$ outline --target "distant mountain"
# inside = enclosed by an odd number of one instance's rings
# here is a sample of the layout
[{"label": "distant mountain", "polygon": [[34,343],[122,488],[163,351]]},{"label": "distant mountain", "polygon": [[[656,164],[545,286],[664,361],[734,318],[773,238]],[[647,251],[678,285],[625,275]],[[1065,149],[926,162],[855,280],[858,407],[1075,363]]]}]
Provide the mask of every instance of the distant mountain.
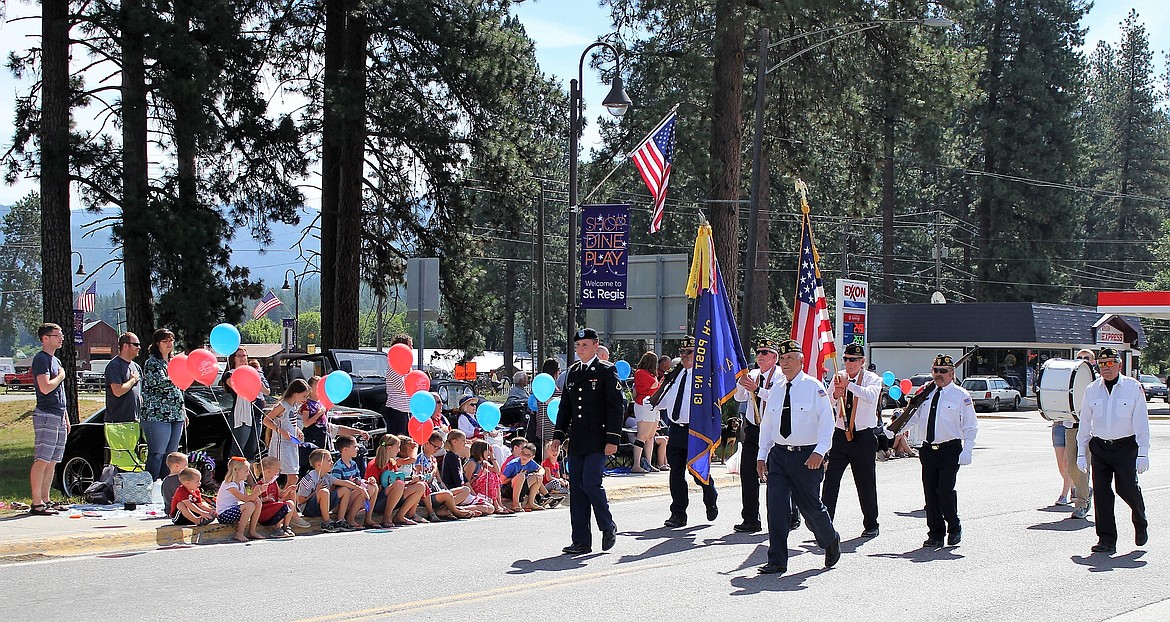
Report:
[{"label": "distant mountain", "polygon": [[[300,225],[272,224],[273,244],[262,249],[247,231],[240,231],[232,242],[232,264],[249,267],[253,278],[261,280],[271,289],[279,289],[283,283],[286,270],[291,269],[298,273],[305,271],[306,265],[301,258],[296,244],[304,236],[303,247],[306,254],[319,252],[319,227],[315,226],[306,236],[303,230],[313,222],[318,212],[306,209],[301,212]],[[109,229],[93,232],[84,228],[88,224],[119,214],[119,210],[111,209],[98,214],[74,209],[71,220],[71,235],[73,250],[82,254],[85,270],[91,275],[97,270],[96,282],[100,293],[107,295],[123,289],[123,273],[113,264],[98,268],[110,260],[120,258],[120,250],[111,245]],[[0,218],[7,214],[9,206],[0,206]],[[173,233],[182,236],[182,231]],[[0,242],[4,238],[0,231]]]}]

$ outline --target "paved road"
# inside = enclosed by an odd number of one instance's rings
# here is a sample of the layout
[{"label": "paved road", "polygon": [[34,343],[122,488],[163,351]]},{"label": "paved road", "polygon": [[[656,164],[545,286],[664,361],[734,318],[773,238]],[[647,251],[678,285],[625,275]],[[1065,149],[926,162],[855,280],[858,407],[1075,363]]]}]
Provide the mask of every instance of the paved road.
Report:
[{"label": "paved road", "polygon": [[[882,536],[860,541],[860,514],[847,477],[838,522],[846,553],[837,568],[827,571],[807,529],[799,532],[787,576],[756,576],[766,550],[765,534],[733,534],[740,504],[735,490],[723,490],[720,519],[708,526],[692,509],[692,526],[676,530],[661,529],[668,500],[660,496],[615,504],[621,537],[615,550],[571,559],[558,554],[568,539],[568,514],[563,510],[402,529],[378,533],[331,534],[243,545],[220,545],[0,566],[0,608],[6,619],[71,620],[129,614],[141,619],[198,619],[337,620],[394,618],[504,620],[528,611],[568,619],[766,619],[788,611],[807,616],[818,610],[833,620],[1025,620],[1048,619],[1103,620],[1130,613],[1125,619],[1166,620],[1170,613],[1170,422],[1154,422],[1153,468],[1142,480],[1152,524],[1149,545],[1134,551],[1130,525],[1122,523],[1119,553],[1112,557],[1089,554],[1095,539],[1091,522],[1067,519],[1068,509],[1049,506],[1060,488],[1046,426],[1031,416],[983,418],[974,463],[960,472],[959,491],[965,538],[960,548],[921,550],[925,532],[918,467],[913,459],[879,464]],[[691,508],[702,507],[696,495]]]}]

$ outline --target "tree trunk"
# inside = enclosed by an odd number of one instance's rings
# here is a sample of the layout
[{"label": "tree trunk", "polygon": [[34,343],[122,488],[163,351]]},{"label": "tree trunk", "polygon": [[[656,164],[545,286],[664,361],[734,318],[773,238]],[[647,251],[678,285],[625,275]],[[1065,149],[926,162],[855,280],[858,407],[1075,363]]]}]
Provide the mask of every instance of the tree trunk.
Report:
[{"label": "tree trunk", "polygon": [[42,106],[40,186],[41,200],[42,303],[45,320],[59,324],[66,337],[57,354],[66,373],[65,381],[69,421],[78,423],[76,368],[76,349],[73,342],[74,317],[72,300],[73,290],[72,284],[69,191],[69,124],[70,120],[69,51],[69,0],[43,0],[42,5]]},{"label": "tree trunk", "polygon": [[336,228],[335,304],[333,322],[332,347],[347,348],[359,348],[359,309],[360,305],[362,194],[364,165],[366,86],[366,48],[369,35],[364,17],[354,1],[347,11],[342,85],[340,92],[344,94],[342,151]]},{"label": "tree trunk", "polygon": [[337,223],[340,195],[343,130],[342,123],[343,96],[341,86],[341,77],[344,61],[347,5],[346,0],[326,0],[326,17],[323,80],[322,163],[321,223],[320,228],[321,246],[319,258],[321,295],[321,322],[319,339],[322,349],[335,347],[334,319],[336,315],[337,241]]},{"label": "tree trunk", "polygon": [[121,87],[123,152],[122,235],[125,300],[128,331],[134,332],[142,339],[148,339],[154,328],[150,249],[149,175],[148,162],[147,93],[145,79],[144,24],[146,13],[142,0],[123,0],[122,5],[122,83]]},{"label": "tree trunk", "polygon": [[[739,281],[739,204],[741,177],[742,104],[745,66],[743,41],[745,34],[743,0],[717,0],[714,57],[714,96],[711,107],[713,123],[710,150],[714,168],[711,174],[712,188],[710,198],[715,201],[707,205],[706,209],[712,229],[715,254],[721,268],[724,282],[734,288]],[[730,297],[734,315],[738,308],[739,296],[735,295]]]}]

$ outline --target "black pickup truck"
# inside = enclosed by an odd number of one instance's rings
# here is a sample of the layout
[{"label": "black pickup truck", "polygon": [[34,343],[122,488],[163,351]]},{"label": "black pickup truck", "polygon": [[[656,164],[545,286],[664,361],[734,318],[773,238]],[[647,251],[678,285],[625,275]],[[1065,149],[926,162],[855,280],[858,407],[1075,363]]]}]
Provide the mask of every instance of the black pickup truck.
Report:
[{"label": "black pickup truck", "polygon": [[303,353],[280,353],[275,355],[266,374],[273,395],[279,396],[293,379],[299,378],[307,380],[314,375],[323,377],[336,370],[348,372],[353,381],[353,391],[339,405],[358,407],[380,412],[385,402],[385,373],[388,365],[386,354],[379,351],[334,349],[311,354]]}]

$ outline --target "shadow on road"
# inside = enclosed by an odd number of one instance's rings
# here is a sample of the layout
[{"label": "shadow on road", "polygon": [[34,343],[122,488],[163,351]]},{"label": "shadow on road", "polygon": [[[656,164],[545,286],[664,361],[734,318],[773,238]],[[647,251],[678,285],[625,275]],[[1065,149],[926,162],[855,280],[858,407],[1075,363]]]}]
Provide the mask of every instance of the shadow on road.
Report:
[{"label": "shadow on road", "polygon": [[1145,566],[1149,563],[1140,559],[1145,553],[1142,549],[1121,555],[1113,556],[1101,553],[1095,553],[1085,556],[1079,556],[1075,555],[1070,558],[1076,564],[1088,567],[1089,572],[1106,572],[1118,569],[1137,569]]},{"label": "shadow on road", "polygon": [[911,511],[895,511],[894,514],[901,517],[924,518],[926,517],[925,509],[924,508]]},{"label": "shadow on road", "polygon": [[930,548],[920,548],[904,553],[883,553],[869,555],[875,557],[895,559],[904,559],[916,563],[922,563],[938,561],[952,561],[962,559],[965,557],[956,553],[954,548],[944,548],[940,549]]},{"label": "shadow on road", "polygon": [[556,572],[587,567],[588,561],[601,555],[603,553],[592,553],[592,554],[576,556],[560,555],[534,560],[517,560],[513,562],[512,567],[506,574],[513,575],[520,575],[538,572]]},{"label": "shadow on road", "polygon": [[768,592],[789,592],[806,590],[809,586],[803,584],[806,580],[827,572],[828,568],[816,568],[792,574],[776,575],[766,575],[742,576],[734,578],[729,582],[738,590],[732,592],[730,596],[745,596]]},{"label": "shadow on road", "polygon": [[1092,527],[1093,523],[1089,521],[1081,519],[1074,519],[1070,517],[1061,520],[1045,523],[1038,523],[1026,528],[1030,530],[1039,530],[1069,532],[1077,531]]},{"label": "shadow on road", "polygon": [[1065,506],[1054,505],[1038,508],[1037,507],[1037,511],[1053,513],[1062,513],[1071,514],[1072,510],[1073,510],[1072,506]]}]

